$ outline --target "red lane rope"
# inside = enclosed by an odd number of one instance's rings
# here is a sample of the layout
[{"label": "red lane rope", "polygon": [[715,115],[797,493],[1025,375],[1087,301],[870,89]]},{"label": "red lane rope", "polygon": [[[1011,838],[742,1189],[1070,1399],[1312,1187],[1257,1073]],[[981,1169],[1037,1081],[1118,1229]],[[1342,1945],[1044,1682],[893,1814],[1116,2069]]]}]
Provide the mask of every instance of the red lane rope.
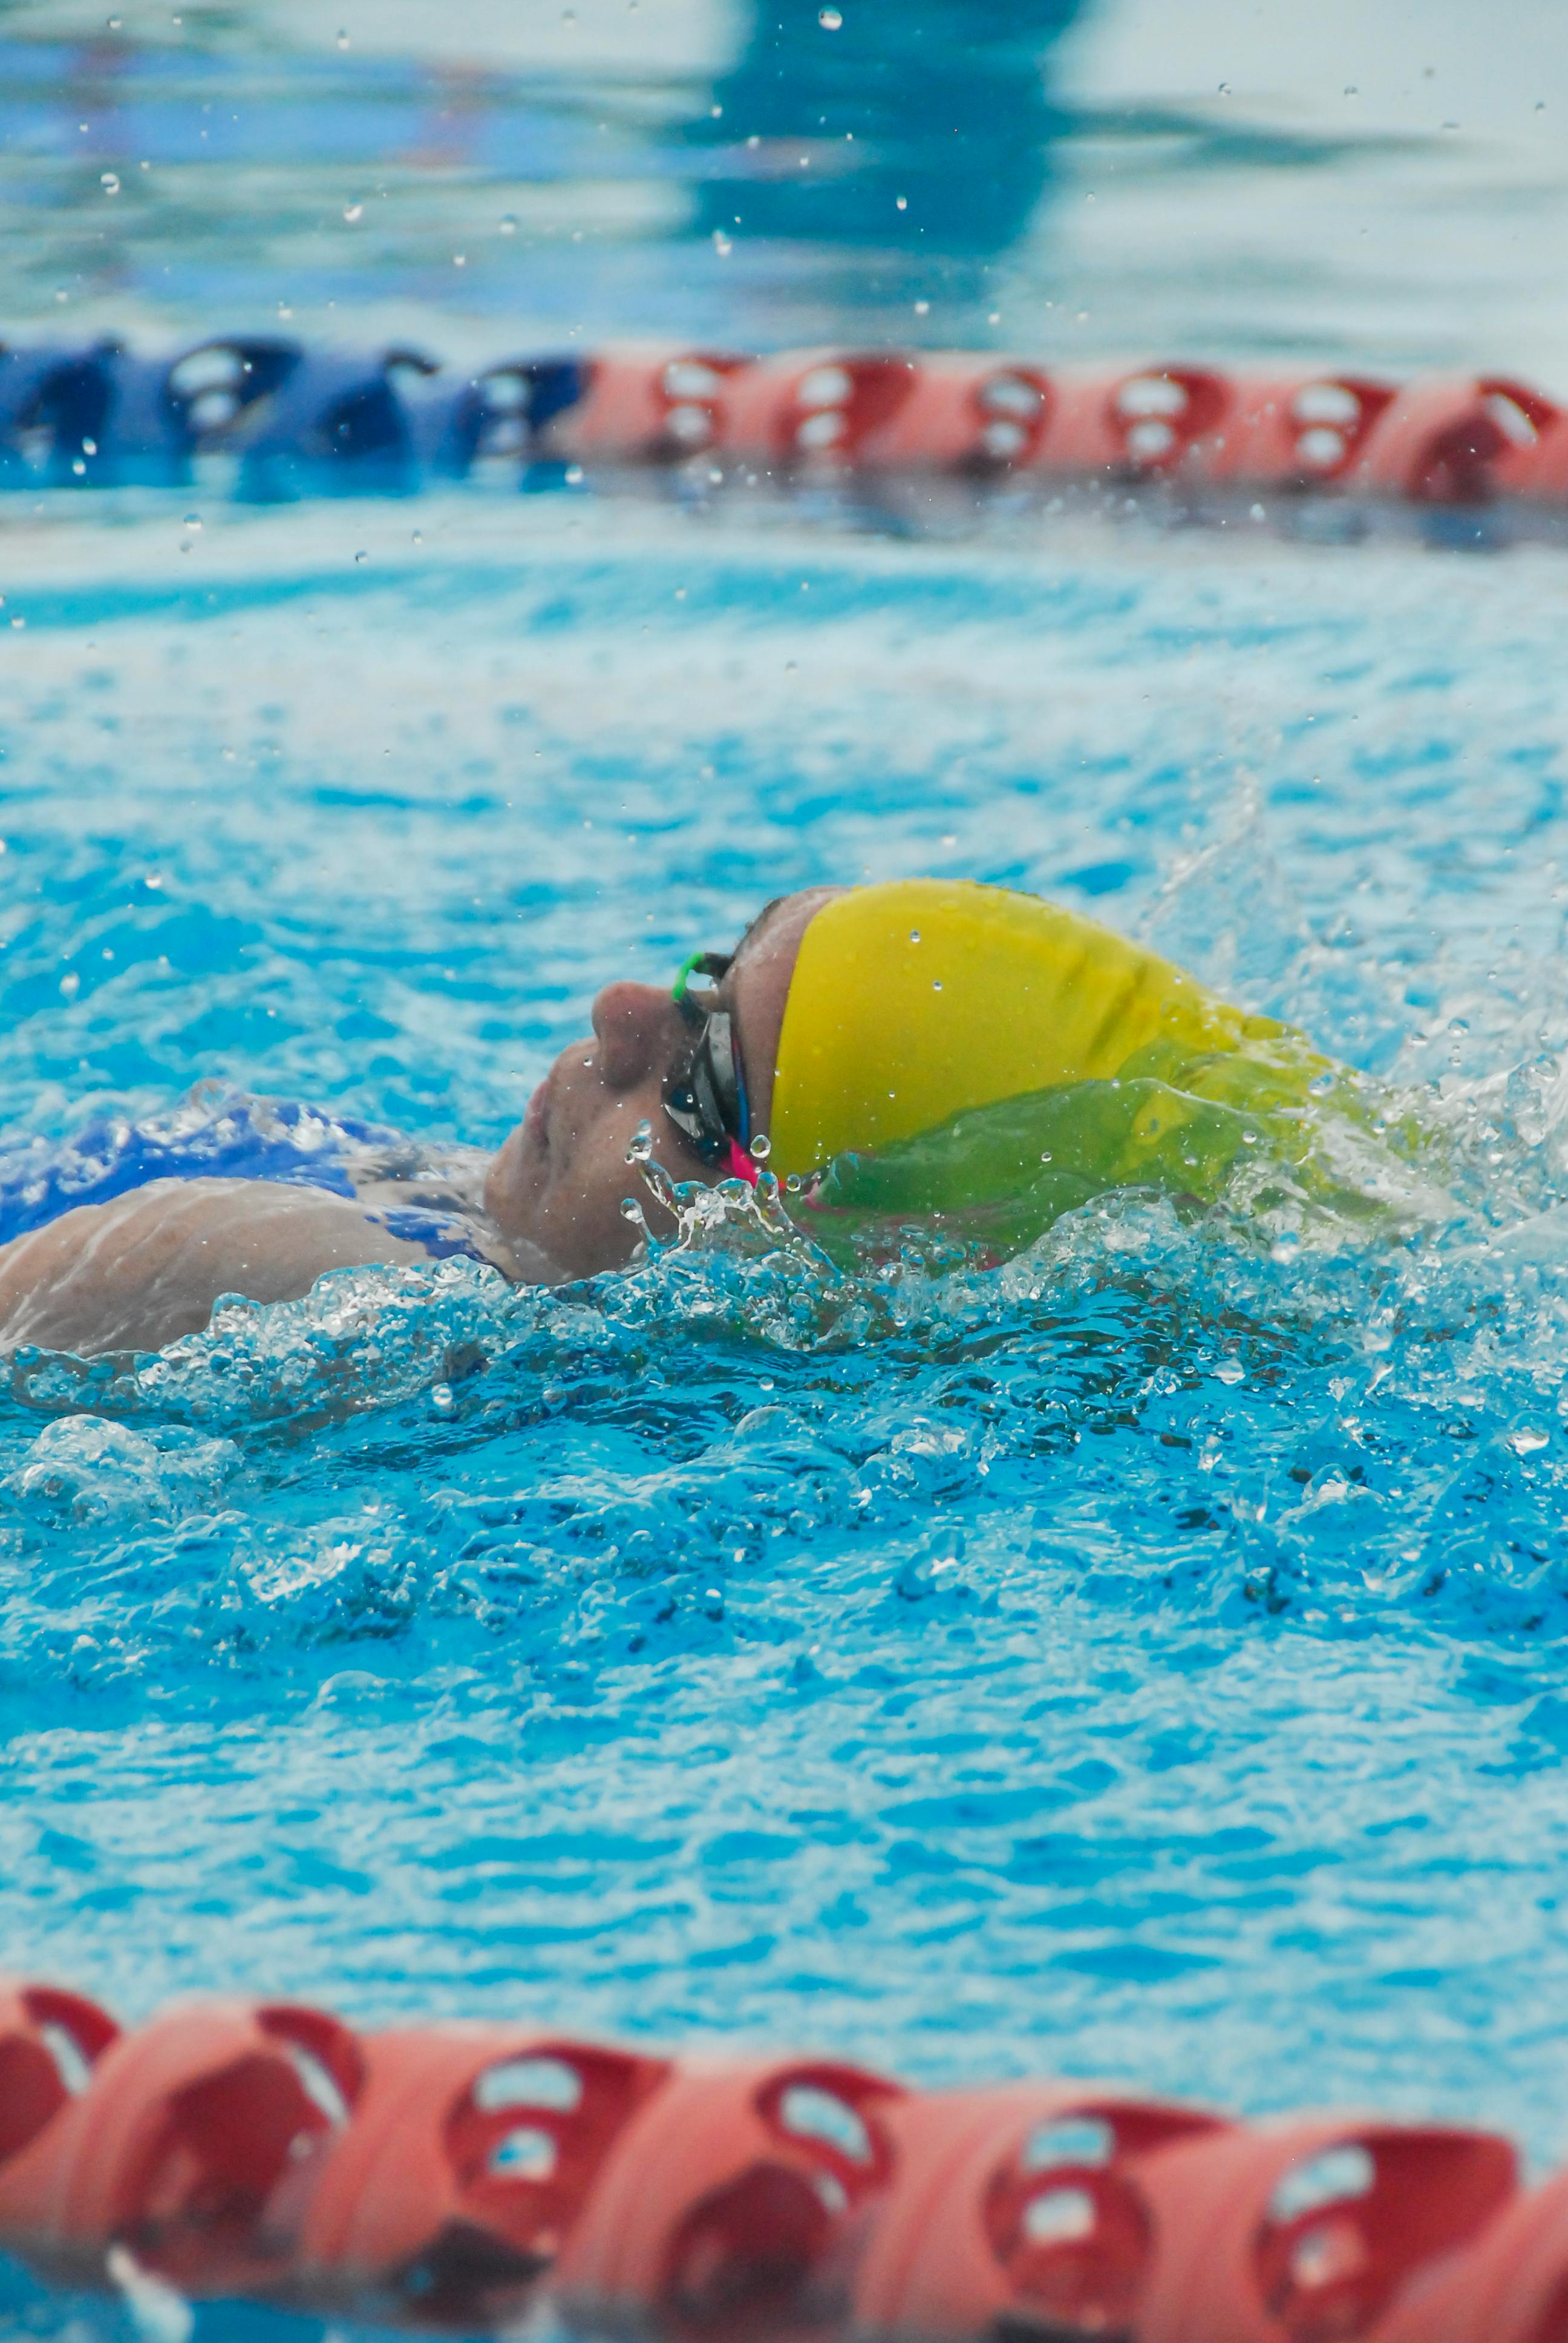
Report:
[{"label": "red lane rope", "polygon": [[537,451],[580,461],[668,462],[707,455],[772,472],[826,467],[1091,479],[1169,479],[1278,491],[1332,490],[1422,502],[1474,504],[1502,498],[1568,501],[1568,411],[1522,383],[1500,377],[1421,382],[1403,388],[1348,372],[1261,376],[1177,365],[1065,368],[995,357],[819,350],[750,361],[705,351],[610,352],[584,362],[582,396],[555,413],[538,436]]},{"label": "red lane rope", "polygon": [[194,2298],[221,2296],[474,2334],[545,2312],[576,2328],[700,2343],[1562,2343],[1568,2331],[1568,2174],[1527,2193],[1508,2143],[1484,2132],[1343,2114],[1253,2127],[1105,2085],[1050,2081],[924,2094],[846,2062],[806,2056],[668,2058],[513,2025],[451,2023],[360,2036],[329,2014],[290,2004],[229,1999],[177,2007],[127,2033],[82,1996],[21,1980],[0,1985],[0,2247],[58,2284],[164,2282]]}]

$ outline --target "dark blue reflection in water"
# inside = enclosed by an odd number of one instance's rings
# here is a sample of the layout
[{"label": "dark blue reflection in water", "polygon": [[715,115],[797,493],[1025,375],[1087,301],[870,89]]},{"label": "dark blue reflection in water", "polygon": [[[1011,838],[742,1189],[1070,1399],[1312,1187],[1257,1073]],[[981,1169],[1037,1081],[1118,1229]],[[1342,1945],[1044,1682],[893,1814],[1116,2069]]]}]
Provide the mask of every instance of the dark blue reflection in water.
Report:
[{"label": "dark blue reflection in water", "polygon": [[[1051,176],[1051,145],[1066,125],[1050,97],[1047,72],[1050,47],[1080,12],[1081,0],[1020,0],[1002,10],[983,0],[863,0],[827,27],[815,0],[760,0],[739,60],[714,91],[721,113],[697,131],[725,148],[725,166],[703,186],[699,215],[702,226],[822,246],[872,246],[906,256],[986,257],[1006,246],[1030,220]],[[746,169],[730,142],[739,133],[769,142],[761,166]]]}]

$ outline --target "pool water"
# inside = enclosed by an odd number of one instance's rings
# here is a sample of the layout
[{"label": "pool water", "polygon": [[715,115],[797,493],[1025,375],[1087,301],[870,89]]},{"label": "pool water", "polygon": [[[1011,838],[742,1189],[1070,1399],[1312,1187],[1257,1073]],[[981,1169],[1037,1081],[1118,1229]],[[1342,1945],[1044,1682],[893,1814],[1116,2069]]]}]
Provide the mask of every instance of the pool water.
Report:
[{"label": "pool water", "polygon": [[1419,1243],[1300,1250],[1131,1197],[1073,1214],[1018,1265],[834,1284],[734,1232],[583,1288],[518,1294],[470,1262],[343,1274],[304,1306],[236,1312],[133,1375],[27,1362],[0,1417],[4,1958],[68,1976],[131,2015],[196,1986],[286,1989],[370,2018],[501,2011],[620,2036],[819,2042],[929,2079],[1033,2070],[1106,2073],[1251,2109],[1345,2097],[1503,2122],[1544,2156],[1559,2146],[1568,1594],[1563,1044],[1563,571],[1545,548],[1493,558],[1076,524],[954,546],[560,495],[516,512],[457,496],[406,506],[216,518],[187,555],[169,518],[35,524],[5,722],[4,1101],[7,1212],[148,1117],[210,1131],[242,1093],[306,1101],[445,1145],[496,1142],[609,972],[660,977],[695,940],[724,940],[768,893],[828,877],[954,871],[1043,890],[1147,935],[1366,1066],[1441,1085],[1467,1153],[1462,1209]]},{"label": "pool water", "polygon": [[[787,888],[937,872],[1039,889],[1137,934],[1382,1080],[1430,1090],[1453,1199],[1410,1240],[1327,1244],[1129,1194],[1071,1213],[1014,1263],[837,1272],[739,1218],[594,1284],[518,1293],[469,1261],[339,1275],[298,1306],[226,1309],[209,1332],[134,1366],[24,1359],[0,1402],[0,1962],[79,1985],[129,2017],[208,1987],[315,1996],[361,2023],[469,2012],[661,2042],[819,2044],[926,2081],[1043,2071],[1105,2075],[1252,2112],[1345,2099],[1503,2125],[1543,2161],[1563,2150],[1568,1606],[1568,797],[1563,558],[1464,518],[1361,529],[1309,510],[1189,528],[1175,513],[664,486],[610,495],[592,483],[243,511],[211,495],[14,498],[0,514],[0,1235],[167,1156],[309,1173],[370,1129],[437,1153],[498,1143],[608,976],[661,979]],[[743,9],[582,13],[477,7],[467,61],[415,9],[345,0],[343,46],[317,10],[127,11],[117,48],[93,7],[6,10],[0,283],[21,327],[171,338],[248,321],[347,338],[416,332],[455,356],[626,329],[775,342],[812,334],[1016,347],[1509,366],[1568,388],[1562,303],[1540,294],[1568,178],[1535,110],[1561,94],[1560,42],[1471,58],[1457,8],[1424,12],[1438,90],[1408,65],[1392,7],[1328,27],[1282,96],[1218,0],[1179,60],[1140,6],[1040,7],[999,43],[955,0],[902,10],[961,65],[964,139],[1002,123],[1009,169],[972,173],[925,244],[892,201],[941,186],[947,127],[917,55],[867,96],[858,68],[778,62]],[[849,96],[872,123],[839,206],[795,191],[781,142]],[[12,2322],[75,2335],[111,2316],[30,2296]]]}]

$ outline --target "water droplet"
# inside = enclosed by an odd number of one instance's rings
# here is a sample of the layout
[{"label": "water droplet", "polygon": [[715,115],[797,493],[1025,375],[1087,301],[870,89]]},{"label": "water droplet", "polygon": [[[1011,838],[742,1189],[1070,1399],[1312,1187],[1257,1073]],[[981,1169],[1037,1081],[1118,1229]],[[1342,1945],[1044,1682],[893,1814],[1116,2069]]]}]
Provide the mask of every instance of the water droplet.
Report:
[{"label": "water droplet", "polygon": [[914,944],[919,944],[921,940],[920,931],[917,929],[911,929],[910,940]]},{"label": "water droplet", "polygon": [[1241,1362],[1234,1357],[1229,1357],[1218,1363],[1214,1369],[1215,1378],[1222,1383],[1234,1386],[1245,1379],[1245,1369]]},{"label": "water droplet", "polygon": [[637,1127],[628,1145],[625,1159],[628,1164],[648,1163],[652,1158],[652,1131],[650,1123],[645,1119]]},{"label": "water droplet", "polygon": [[908,200],[906,196],[900,195],[896,199],[896,207],[901,212],[908,209]]},{"label": "water droplet", "polygon": [[728,256],[733,250],[733,240],[727,236],[722,230],[715,229],[712,234],[712,240],[715,250],[719,256]]},{"label": "water droplet", "polygon": [[770,1141],[767,1133],[759,1133],[752,1138],[749,1143],[749,1151],[754,1161],[759,1163],[766,1162],[770,1153]]},{"label": "water droplet", "polygon": [[79,991],[81,980],[78,972],[72,970],[63,976],[59,981],[59,990],[63,998],[68,1001],[73,1001]]},{"label": "water droplet", "polygon": [[1295,1261],[1299,1255],[1301,1248],[1299,1236],[1293,1232],[1287,1231],[1282,1233],[1271,1246],[1271,1257],[1276,1263],[1288,1264]]},{"label": "water droplet", "polygon": [[498,225],[499,234],[509,236],[516,233],[518,226],[516,216],[509,213],[502,216]]},{"label": "water droplet", "polygon": [[350,45],[349,35],[344,30],[338,30],[336,45],[339,51],[347,51]]},{"label": "water droplet", "polygon": [[567,485],[575,487],[582,484],[584,478],[583,467],[574,464],[568,467],[564,476]]},{"label": "water droplet", "polygon": [[433,1386],[429,1394],[430,1406],[438,1414],[450,1414],[455,1403],[454,1395],[450,1385],[443,1383]]},{"label": "water droplet", "polygon": [[1522,1427],[1506,1436],[1505,1444],[1517,1455],[1523,1456],[1539,1452],[1549,1444],[1549,1434],[1540,1430]]},{"label": "water droplet", "polygon": [[1042,1163],[1050,1163],[1052,1160],[1052,1153],[1050,1150],[1041,1151],[1040,1159]]},{"label": "water droplet", "polygon": [[100,183],[106,195],[114,196],[120,192],[120,181],[117,174],[111,170],[106,170],[101,174]]},{"label": "water droplet", "polygon": [[825,6],[819,11],[819,25],[826,31],[836,31],[842,28],[843,19],[841,11],[835,6]]},{"label": "water droplet", "polygon": [[360,550],[356,552],[354,558],[356,565],[363,564],[368,558],[366,551]]},{"label": "water droplet", "polygon": [[111,15],[106,20],[107,28],[112,31],[117,31],[122,27],[122,17]]},{"label": "water droplet", "polygon": [[453,266],[459,268],[464,267],[466,264],[466,255],[460,253],[453,255]]},{"label": "water droplet", "polygon": [[199,532],[203,526],[201,517],[196,512],[189,512],[184,517],[183,527],[194,532]]},{"label": "water droplet", "polygon": [[364,206],[362,202],[356,202],[346,206],[343,213],[344,221],[351,224],[358,222],[363,216]]},{"label": "water droplet", "polygon": [[930,301],[926,299],[920,299],[913,304],[915,314],[919,316],[924,316],[929,315],[930,307]]},{"label": "water droplet", "polygon": [[415,546],[421,546],[424,540],[422,531],[416,528],[412,533],[412,541]]}]

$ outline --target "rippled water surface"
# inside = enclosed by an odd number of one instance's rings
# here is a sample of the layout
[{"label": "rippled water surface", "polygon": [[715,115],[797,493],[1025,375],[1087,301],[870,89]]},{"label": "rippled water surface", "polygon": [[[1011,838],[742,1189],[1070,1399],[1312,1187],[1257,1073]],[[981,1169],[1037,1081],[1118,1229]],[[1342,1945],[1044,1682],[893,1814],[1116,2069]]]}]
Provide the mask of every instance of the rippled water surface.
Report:
[{"label": "rippled water surface", "polygon": [[35,523],[7,652],[3,1085],[9,1210],[94,1118],[166,1115],[191,1081],[318,1101],[437,1139],[498,1140],[607,972],[659,975],[693,940],[726,938],[766,893],[827,876],[955,870],[1048,890],[1157,938],[1365,1065],[1442,1085],[1470,1151],[1465,1208],[1421,1244],[1298,1252],[1132,1198],[1074,1216],[1011,1269],[838,1289],[736,1237],[584,1289],[518,1295],[470,1262],[340,1277],[299,1308],[237,1313],[132,1378],[25,1375],[1,1419],[4,1752],[0,1925],[6,1957],[65,1971],[131,2012],[193,1985],[286,1986],[362,2013],[520,2009],[608,2032],[809,2036],[930,2077],[1037,2067],[1104,2070],[1255,2107],[1331,2095],[1479,2112],[1557,2143],[1567,1607],[1562,1129],[1563,580],[1555,555],[1306,546],[1071,524],[954,548],[564,496],[217,518],[186,554],[175,522]]},{"label": "rippled water surface", "polygon": [[[819,2042],[927,2079],[1044,2069],[1105,2073],[1253,2110],[1339,2097],[1501,2122],[1544,2157],[1562,2152],[1568,1731],[1568,985],[1563,556],[1439,520],[1423,530],[1055,511],[593,491],[233,509],[212,497],[13,499],[0,508],[0,1221],[7,1233],[175,1131],[216,1147],[278,1098],[443,1145],[498,1142],[608,975],[660,978],[783,890],[824,880],[944,871],[1043,890],[1141,934],[1381,1078],[1432,1090],[1453,1199],[1408,1242],[1295,1246],[1222,1210],[1196,1220],[1135,1195],[1088,1207],[1007,1268],[845,1278],[741,1225],[589,1287],[519,1294],[469,1262],[338,1276],[300,1306],[225,1312],[210,1332],[133,1369],[28,1362],[0,1407],[0,1963],[67,1976],[132,2016],[193,1987],[286,1989],[367,2021],[433,2012],[514,2013],[619,2036]],[[1349,68],[1332,40],[1218,93],[1242,15],[1216,7],[1176,62],[1130,9],[1038,8],[989,46],[960,7],[918,9],[967,112],[943,130],[919,57],[779,72],[745,14],[647,8],[578,57],[558,12],[472,12],[474,55],[441,45],[424,10],[349,10],[346,47],[284,5],[106,27],[64,5],[8,7],[0,269],[17,321],[174,334],[277,317],[349,337],[414,327],[447,349],[625,327],[779,341],[804,331],[1136,345],[1556,367],[1568,341],[1540,264],[1564,196],[1559,149],[1531,144],[1563,79],[1551,39],[1465,83],[1481,118],[1447,132],[1389,8],[1381,50]],[[784,164],[812,103],[842,202],[810,196]],[[1462,73],[1449,9],[1428,9],[1435,80]],[[932,140],[960,136],[976,167],[955,191]],[[891,205],[948,189],[940,236]],[[756,243],[713,233],[757,196]]]}]

